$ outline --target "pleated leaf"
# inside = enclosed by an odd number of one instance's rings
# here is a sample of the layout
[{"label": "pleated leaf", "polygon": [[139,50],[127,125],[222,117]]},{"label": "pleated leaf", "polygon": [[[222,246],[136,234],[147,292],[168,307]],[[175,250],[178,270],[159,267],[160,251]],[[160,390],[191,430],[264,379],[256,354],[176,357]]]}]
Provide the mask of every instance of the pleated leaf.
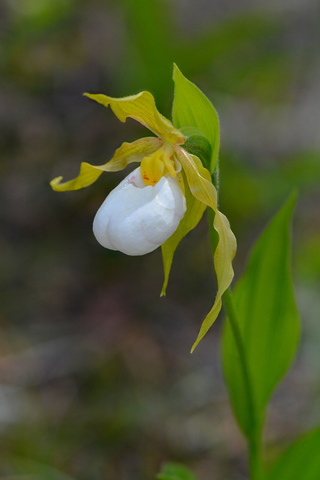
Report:
[{"label": "pleated leaf", "polygon": [[233,408],[239,424],[243,431],[248,437],[260,431],[263,425],[265,408],[274,389],[289,368],[297,348],[300,330],[299,318],[296,307],[291,277],[290,265],[291,251],[290,228],[291,218],[297,195],[293,194],[273,219],[254,247],[250,257],[247,269],[235,288],[234,297],[234,302],[244,346],[253,396],[253,405],[249,402],[237,349],[228,319],[223,333],[222,352],[223,369]]}]

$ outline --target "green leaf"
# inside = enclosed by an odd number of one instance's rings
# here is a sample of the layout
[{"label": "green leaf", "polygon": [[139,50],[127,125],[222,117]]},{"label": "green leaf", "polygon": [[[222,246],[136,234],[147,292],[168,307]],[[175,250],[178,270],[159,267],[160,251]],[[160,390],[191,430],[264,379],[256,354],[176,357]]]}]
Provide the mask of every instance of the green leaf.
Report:
[{"label": "green leaf", "polygon": [[187,210],[177,229],[174,233],[161,247],[164,270],[164,283],[161,292],[161,296],[165,295],[172,263],[175,251],[182,238],[198,224],[207,206],[202,202],[198,200],[192,195],[187,182],[184,177],[185,191]]},{"label": "green leaf", "polygon": [[294,297],[290,268],[290,222],[297,194],[292,194],[288,200],[271,222],[256,244],[252,252],[247,269],[243,276],[239,281],[234,292],[234,303],[244,347],[253,397],[253,407],[251,408],[234,338],[230,326],[230,321],[226,322],[223,334],[222,353],[223,369],[233,408],[237,419],[244,433],[249,437],[259,434],[263,425],[265,408],[274,388],[284,375],[289,367],[296,351],[300,330],[299,320]]},{"label": "green leaf", "polygon": [[265,480],[291,480],[295,479],[304,480],[319,480],[320,472],[320,426],[318,428],[306,434],[297,441],[283,454],[280,457],[271,468],[268,473]]},{"label": "green leaf", "polygon": [[173,78],[175,85],[174,97],[172,114],[173,118],[173,122],[176,128],[189,127],[195,127],[199,129],[210,142],[212,149],[210,172],[213,171],[217,163],[220,143],[219,122],[217,113],[210,101],[198,87],[187,79],[183,75],[175,64]]},{"label": "green leaf", "polygon": [[168,463],[166,464],[165,464],[161,471],[157,476],[157,480],[196,480],[196,478],[192,472],[188,468],[183,465],[175,463]]}]

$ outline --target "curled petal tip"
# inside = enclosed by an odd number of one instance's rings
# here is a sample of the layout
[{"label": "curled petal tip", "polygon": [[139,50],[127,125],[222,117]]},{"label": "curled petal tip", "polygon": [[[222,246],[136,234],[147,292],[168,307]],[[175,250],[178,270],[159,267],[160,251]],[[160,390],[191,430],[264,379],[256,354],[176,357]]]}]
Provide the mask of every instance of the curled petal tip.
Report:
[{"label": "curled petal tip", "polygon": [[64,178],[62,176],[58,176],[60,177],[57,177],[50,181],[50,186],[51,186],[53,190],[57,191],[60,189],[56,187],[62,182],[60,181]]}]

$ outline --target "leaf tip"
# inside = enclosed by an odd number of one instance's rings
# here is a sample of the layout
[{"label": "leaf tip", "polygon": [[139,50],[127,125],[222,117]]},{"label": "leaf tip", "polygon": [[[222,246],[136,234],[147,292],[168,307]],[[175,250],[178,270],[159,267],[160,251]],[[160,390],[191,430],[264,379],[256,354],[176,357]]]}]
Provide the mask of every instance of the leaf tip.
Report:
[{"label": "leaf tip", "polygon": [[181,71],[175,62],[174,64],[173,62],[173,80],[175,81],[177,77],[178,75],[179,77],[179,75],[183,77],[183,75]]}]

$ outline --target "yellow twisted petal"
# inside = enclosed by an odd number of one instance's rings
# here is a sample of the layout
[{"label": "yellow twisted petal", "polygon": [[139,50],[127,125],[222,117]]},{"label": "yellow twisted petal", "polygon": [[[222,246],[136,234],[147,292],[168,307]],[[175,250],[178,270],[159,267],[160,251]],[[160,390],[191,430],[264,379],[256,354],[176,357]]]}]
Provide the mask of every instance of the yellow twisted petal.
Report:
[{"label": "yellow twisted petal", "polygon": [[195,156],[188,153],[180,147],[176,147],[176,151],[186,176],[188,184],[193,195],[199,200],[213,209],[215,213],[214,221],[213,225],[219,236],[219,241],[214,256],[214,263],[218,285],[218,289],[214,304],[202,324],[196,341],[192,347],[191,352],[193,352],[195,348],[207,332],[216,319],[221,309],[222,301],[222,296],[225,291],[230,285],[234,275],[232,263],[236,250],[236,240],[226,217],[218,210],[217,203],[217,192],[211,181],[211,177],[209,171],[204,168],[200,160]]},{"label": "yellow twisted petal", "polygon": [[174,127],[172,123],[158,112],[153,95],[150,92],[144,91],[139,94],[121,98],[115,98],[100,94],[91,94],[85,93],[84,95],[107,107],[110,106],[116,116],[123,122],[125,122],[127,117],[133,118],[161,138],[166,142],[179,145],[185,143],[185,138],[181,132]]},{"label": "yellow twisted petal", "polygon": [[88,186],[95,182],[104,171],[118,171],[124,169],[129,163],[136,162],[140,162],[145,156],[153,153],[160,148],[162,142],[160,139],[152,137],[147,137],[131,143],[124,142],[119,149],[117,149],[112,159],[104,165],[96,166],[83,162],[81,166],[79,175],[74,179],[67,182],[61,183],[62,178],[61,176],[54,179],[49,183],[54,191],[62,191],[77,190]]}]

